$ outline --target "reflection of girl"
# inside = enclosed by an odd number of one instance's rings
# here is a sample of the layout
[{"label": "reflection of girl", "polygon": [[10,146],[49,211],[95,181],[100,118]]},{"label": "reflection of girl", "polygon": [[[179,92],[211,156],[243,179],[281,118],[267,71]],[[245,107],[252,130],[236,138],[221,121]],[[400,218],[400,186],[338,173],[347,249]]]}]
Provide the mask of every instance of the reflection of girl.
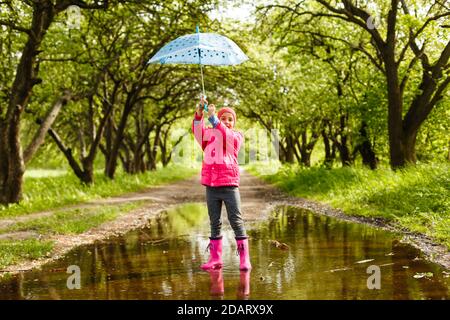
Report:
[{"label": "reflection of girl", "polygon": [[223,108],[215,116],[215,105],[208,105],[208,119],[213,128],[205,128],[203,118],[203,105],[208,102],[202,98],[197,107],[192,127],[196,139],[204,151],[204,156],[202,166],[201,183],[206,186],[206,197],[211,229],[210,244],[209,242],[210,256],[209,261],[200,267],[205,270],[221,268],[223,264],[222,260],[221,211],[223,201],[226,207],[229,221],[234,231],[240,256],[240,270],[249,270],[251,266],[249,257],[248,242],[241,213],[240,202],[239,184],[240,178],[237,158],[243,139],[242,133],[233,130],[236,122],[236,112],[231,108]]},{"label": "reflection of girl", "polygon": [[[224,283],[222,269],[212,269],[208,270],[210,275],[210,296],[217,296],[222,297],[224,294]],[[237,290],[237,298],[242,299],[248,299],[250,292],[250,271],[240,271],[240,279]]]}]

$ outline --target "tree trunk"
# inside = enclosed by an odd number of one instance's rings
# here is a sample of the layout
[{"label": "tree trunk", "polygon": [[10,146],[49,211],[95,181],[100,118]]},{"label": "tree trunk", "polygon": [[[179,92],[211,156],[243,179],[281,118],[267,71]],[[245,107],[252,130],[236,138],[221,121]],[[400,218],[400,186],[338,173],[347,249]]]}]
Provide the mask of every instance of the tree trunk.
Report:
[{"label": "tree trunk", "polygon": [[135,174],[141,171],[142,163],[141,165],[142,154],[142,150],[141,152],[142,146],[139,144],[142,139],[143,134],[142,129],[143,125],[142,122],[143,118],[142,111],[143,107],[142,104],[140,104],[136,106],[135,111],[136,115],[135,116],[135,137],[136,143],[134,144],[133,153],[133,164],[132,173]]},{"label": "tree trunk", "polygon": [[336,160],[337,155],[336,155],[338,148],[336,143],[334,141],[332,144],[332,149],[331,156],[334,162],[335,158]]},{"label": "tree trunk", "polygon": [[309,167],[311,166],[310,157],[311,159],[311,152],[308,152],[302,149],[300,150],[301,158],[301,162],[304,166]]},{"label": "tree trunk", "polygon": [[300,151],[301,159],[301,163],[307,167],[311,167],[311,156],[313,149],[318,137],[318,136],[314,131],[312,134],[310,141],[308,142],[307,134],[306,130],[301,133],[301,143],[297,141],[298,148]]},{"label": "tree trunk", "polygon": [[133,169],[132,168],[132,161],[131,152],[127,145],[126,146],[123,142],[119,151],[118,156],[119,159],[121,160],[123,169],[125,173],[131,174]]},{"label": "tree trunk", "polygon": [[5,186],[5,199],[7,203],[17,203],[21,200],[22,196],[23,175],[25,171],[25,167],[24,163],[20,138],[20,119],[23,108],[22,106],[17,105],[14,109],[12,117],[10,117],[7,133],[7,144],[8,166],[8,171]]},{"label": "tree trunk", "polygon": [[158,125],[156,128],[155,132],[155,136],[153,142],[153,144],[151,150],[151,160],[152,158],[151,168],[152,170],[156,170],[157,164],[157,155],[158,149],[161,139],[161,133],[162,125]]},{"label": "tree trunk", "polygon": [[94,181],[94,170],[93,161],[88,159],[89,158],[84,158],[83,160],[82,158],[83,171],[81,177],[79,177],[82,182],[88,185],[92,184]]},{"label": "tree trunk", "polygon": [[291,164],[295,162],[294,156],[294,152],[293,148],[295,147],[293,143],[291,135],[287,135],[286,137],[285,160],[287,163],[291,163]]},{"label": "tree trunk", "polygon": [[92,181],[85,173],[76,160],[73,155],[72,150],[71,148],[66,147],[59,136],[54,130],[50,128],[48,131],[49,134],[55,142],[58,147],[63,153],[76,176],[83,182],[87,183],[91,183]]},{"label": "tree trunk", "polygon": [[152,147],[150,143],[148,144],[149,148],[148,150],[147,148],[148,156],[148,166],[149,170],[153,171],[156,170],[157,167],[156,154],[154,151],[155,146]]},{"label": "tree trunk", "polygon": [[163,134],[163,139],[160,139],[159,144],[160,152],[161,156],[161,160],[163,167],[166,167],[169,161],[169,160],[167,156],[167,150],[166,145],[167,147],[167,142],[169,130],[168,128]]},{"label": "tree trunk", "polygon": [[365,121],[363,121],[359,132],[360,132],[360,136],[362,140],[361,144],[356,148],[360,153],[362,157],[363,165],[370,167],[370,169],[375,170],[377,167],[377,161],[375,153],[370,142],[366,128],[367,128],[367,125]]},{"label": "tree trunk", "polygon": [[449,161],[450,163],[450,139],[449,141],[448,148],[447,161]]},{"label": "tree trunk", "polygon": [[164,146],[160,145],[161,153],[160,151],[161,157],[161,162],[164,168],[165,167],[166,167],[168,163],[168,160],[166,156],[166,150]]},{"label": "tree trunk", "polygon": [[416,146],[417,131],[407,131],[403,133],[402,145],[403,143],[404,156],[405,162],[411,164],[415,164],[417,159],[416,158],[415,146]]},{"label": "tree trunk", "polygon": [[333,162],[333,160],[331,150],[330,140],[327,135],[324,127],[321,132],[322,137],[323,139],[325,152],[324,165],[327,167],[331,167]]},{"label": "tree trunk", "polygon": [[53,19],[55,13],[51,2],[40,3],[34,4],[31,26],[27,41],[22,51],[15,78],[11,89],[9,102],[5,122],[3,122],[5,133],[3,137],[4,151],[7,156],[7,166],[3,166],[4,172],[2,172],[3,184],[1,188],[2,193],[0,198],[0,202],[4,204],[13,203],[18,203],[22,196],[22,192],[23,176],[25,168],[20,137],[20,132],[21,116],[29,100],[33,86],[41,82],[37,77],[38,69],[38,63],[36,63],[36,58],[39,53],[39,47]]},{"label": "tree trunk", "polygon": [[127,100],[124,107],[118,128],[117,129],[115,138],[112,146],[111,153],[108,160],[109,160],[105,169],[106,174],[110,179],[114,179],[115,172],[117,165],[117,160],[120,146],[122,143],[124,137],[124,133],[126,126],[128,118],[132,110],[134,103],[134,94],[130,92],[127,96]]},{"label": "tree trunk", "polygon": [[136,150],[134,150],[133,154],[132,167],[130,172],[129,173],[135,174],[139,172],[144,172],[142,171],[143,165],[143,154],[140,148]]},{"label": "tree trunk", "polygon": [[69,91],[65,91],[61,97],[57,99],[57,100],[47,114],[44,120],[38,119],[36,121],[40,126],[34,137],[24,152],[24,160],[25,164],[29,162],[32,158],[41,145],[44,143],[47,132],[55,120],[61,109],[71,98],[71,94]]},{"label": "tree trunk", "polygon": [[4,121],[5,120],[0,119],[0,203],[7,203],[5,195],[6,195],[6,189],[5,191],[7,175],[8,167],[8,159],[6,151],[6,125]]},{"label": "tree trunk", "polygon": [[105,159],[105,176],[106,174],[106,169],[107,169],[110,158],[112,148],[113,138],[113,134],[114,130],[113,126],[112,113],[111,115],[107,120],[105,131],[105,143],[104,147],[102,151],[104,155]]},{"label": "tree trunk", "polygon": [[402,113],[403,103],[399,84],[397,67],[395,63],[395,60],[392,49],[385,58],[386,73],[388,96],[388,130],[390,153],[390,159],[391,167],[394,169],[405,166],[405,160],[406,162],[404,149],[402,141],[403,141],[403,132]]},{"label": "tree trunk", "polygon": [[339,147],[339,149],[341,160],[342,166],[349,166],[352,164],[352,160],[350,151],[347,144],[347,135],[343,135],[342,137],[341,135],[341,143]]},{"label": "tree trunk", "polygon": [[[333,134],[332,129],[331,122],[326,123],[329,130],[329,137],[333,142],[333,150],[332,154],[335,153],[336,148],[339,152],[340,158],[342,166],[349,166],[352,164],[353,160],[351,156],[351,153],[348,146],[348,137],[345,130],[348,120],[348,113],[341,115],[339,119],[340,121],[339,128]],[[337,138],[340,137],[340,140]]]}]

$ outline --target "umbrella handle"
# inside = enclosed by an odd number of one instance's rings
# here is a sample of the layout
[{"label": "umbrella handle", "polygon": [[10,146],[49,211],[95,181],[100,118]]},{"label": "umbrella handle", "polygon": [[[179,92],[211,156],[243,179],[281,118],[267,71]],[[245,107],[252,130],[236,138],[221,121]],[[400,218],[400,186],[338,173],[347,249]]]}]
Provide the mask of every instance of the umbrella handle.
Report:
[{"label": "umbrella handle", "polygon": [[[208,107],[207,109],[208,104],[205,102],[204,101],[203,107],[204,111],[208,111]],[[206,95],[204,94],[204,90],[201,94],[201,97],[205,99],[206,101]]]}]

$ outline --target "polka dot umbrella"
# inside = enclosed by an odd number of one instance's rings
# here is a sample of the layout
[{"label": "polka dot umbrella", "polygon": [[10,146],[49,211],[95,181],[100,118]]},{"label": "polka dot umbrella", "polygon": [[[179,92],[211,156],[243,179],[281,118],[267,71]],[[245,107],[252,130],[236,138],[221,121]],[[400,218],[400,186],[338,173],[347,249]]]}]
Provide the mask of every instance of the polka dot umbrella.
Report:
[{"label": "polka dot umbrella", "polygon": [[[170,42],[160,49],[149,61],[149,63],[174,64],[199,64],[201,73],[202,89],[203,96],[206,97],[204,87],[203,70],[202,65],[222,66],[229,65],[237,65],[249,59],[240,48],[233,41],[226,37],[218,34],[210,33],[200,33],[197,25],[196,33],[182,36]],[[206,109],[206,104],[204,108]]]}]

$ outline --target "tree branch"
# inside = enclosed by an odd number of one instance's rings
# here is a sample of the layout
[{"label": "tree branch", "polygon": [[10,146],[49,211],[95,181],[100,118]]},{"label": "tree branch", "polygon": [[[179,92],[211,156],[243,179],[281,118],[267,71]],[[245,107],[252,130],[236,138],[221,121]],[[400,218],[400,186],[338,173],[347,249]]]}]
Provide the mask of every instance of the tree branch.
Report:
[{"label": "tree branch", "polygon": [[11,22],[3,20],[0,20],[0,25],[3,25],[11,28],[11,29],[25,33],[31,36],[31,30],[24,27],[19,26]]},{"label": "tree branch", "polygon": [[410,71],[416,63],[418,61],[418,57],[416,56],[414,56],[414,57],[410,62],[404,76],[401,81],[400,88],[401,94],[403,94],[404,90],[404,89],[409,78],[409,73]]},{"label": "tree branch", "polygon": [[55,120],[61,109],[63,105],[65,105],[71,98],[71,94],[69,91],[65,91],[63,95],[56,101],[46,116],[44,121],[38,119],[37,121],[40,126],[34,137],[24,152],[23,156],[25,164],[29,162],[40,146],[41,146],[45,139],[45,135]]},{"label": "tree branch", "polygon": [[[374,40],[380,51],[384,48],[385,43],[381,36],[376,28],[368,28],[367,22],[370,16],[367,12],[355,6],[348,0],[342,0],[346,9],[338,9],[332,6],[324,0],[315,0],[321,4],[330,11],[336,13],[338,17],[346,21],[352,22],[358,25],[371,34]],[[355,18],[355,16],[359,17],[360,19]]]},{"label": "tree branch", "polygon": [[430,101],[430,106],[433,107],[437,102],[443,98],[443,94],[447,88],[450,82],[450,75],[448,75],[446,79],[440,84],[434,95]]},{"label": "tree branch", "polygon": [[103,3],[88,4],[84,1],[80,0],[61,0],[56,3],[55,8],[57,12],[61,12],[65,10],[69,7],[73,5],[77,6],[83,9],[107,9],[108,7],[108,0],[104,0]]}]

